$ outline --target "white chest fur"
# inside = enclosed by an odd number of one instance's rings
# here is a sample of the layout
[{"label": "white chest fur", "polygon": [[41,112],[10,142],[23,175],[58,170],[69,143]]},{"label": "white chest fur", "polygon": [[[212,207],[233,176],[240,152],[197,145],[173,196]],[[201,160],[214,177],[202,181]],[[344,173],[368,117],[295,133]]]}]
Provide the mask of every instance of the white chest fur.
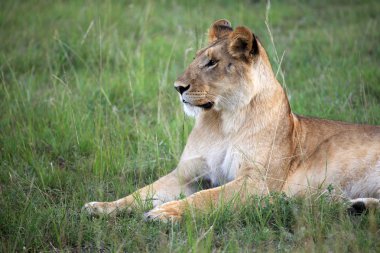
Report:
[{"label": "white chest fur", "polygon": [[241,153],[237,149],[232,146],[228,146],[223,149],[220,148],[211,150],[206,158],[209,169],[208,174],[205,176],[210,179],[213,186],[215,186],[224,184],[233,180],[236,178],[240,165],[241,157]]}]

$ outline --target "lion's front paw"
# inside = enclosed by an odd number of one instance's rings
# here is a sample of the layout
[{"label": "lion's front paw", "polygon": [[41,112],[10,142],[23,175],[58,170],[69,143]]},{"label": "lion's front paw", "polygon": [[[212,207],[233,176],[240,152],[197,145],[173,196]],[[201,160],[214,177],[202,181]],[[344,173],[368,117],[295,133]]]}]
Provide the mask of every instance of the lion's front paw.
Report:
[{"label": "lion's front paw", "polygon": [[87,212],[88,214],[93,216],[102,215],[106,214],[107,215],[115,213],[116,207],[111,204],[112,203],[104,202],[88,202],[90,203],[86,203],[82,208],[82,212]]},{"label": "lion's front paw", "polygon": [[165,222],[170,221],[179,221],[181,218],[183,214],[185,207],[185,206],[184,202],[180,200],[181,201],[173,201],[165,203],[159,206],[144,214],[145,219],[150,220],[157,220]]}]

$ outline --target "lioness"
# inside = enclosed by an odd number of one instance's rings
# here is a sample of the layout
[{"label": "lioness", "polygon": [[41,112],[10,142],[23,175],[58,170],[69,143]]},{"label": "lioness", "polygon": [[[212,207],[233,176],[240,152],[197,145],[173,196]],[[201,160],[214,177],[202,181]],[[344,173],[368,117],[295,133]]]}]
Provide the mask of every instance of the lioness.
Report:
[{"label": "lioness", "polygon": [[[175,81],[175,89],[179,92],[186,114],[196,117],[195,125],[189,137],[177,168],[166,176],[126,197],[112,202],[92,202],[85,204],[84,209],[92,214],[114,214],[124,209],[136,206],[138,200],[153,200],[154,209],[145,214],[147,218],[161,220],[180,219],[187,206],[194,210],[205,210],[209,207],[238,198],[242,203],[252,194],[264,195],[273,192],[284,192],[287,196],[300,195],[326,188],[332,185],[339,195],[352,201],[354,207],[366,208],[379,206],[380,190],[380,126],[359,125],[327,120],[303,117],[292,113],[287,96],[282,87],[276,79],[264,48],[253,33],[247,27],[238,27],[234,30],[228,20],[217,20],[209,29],[209,45],[198,51],[194,60],[180,77]],[[197,192],[199,180],[208,181],[212,188]],[[187,198],[178,200],[181,195]]]}]

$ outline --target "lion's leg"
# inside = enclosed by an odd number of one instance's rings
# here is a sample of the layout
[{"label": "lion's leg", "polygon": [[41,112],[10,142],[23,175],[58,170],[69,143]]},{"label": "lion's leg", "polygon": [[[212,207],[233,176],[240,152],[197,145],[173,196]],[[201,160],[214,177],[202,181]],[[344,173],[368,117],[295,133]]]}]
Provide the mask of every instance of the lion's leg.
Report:
[{"label": "lion's leg", "polygon": [[199,172],[205,169],[205,161],[200,158],[196,158],[180,163],[176,169],[167,175],[162,177],[153,183],[138,190],[132,194],[112,202],[90,202],[84,205],[83,210],[87,211],[90,214],[111,214],[113,215],[127,208],[133,208],[137,206],[139,202],[144,203],[148,201],[152,201],[154,207],[160,204],[176,199],[182,194],[188,196],[195,192],[197,188],[195,183],[199,174]]},{"label": "lion's leg", "polygon": [[146,219],[162,220],[165,221],[170,219],[175,220],[179,220],[183,214],[184,210],[188,207],[201,211],[205,211],[212,206],[218,206],[219,204],[228,202],[232,200],[236,197],[240,203],[244,202],[247,196],[257,193],[261,194],[265,192],[256,187],[260,184],[253,183],[249,178],[241,177],[222,186],[198,192],[184,199],[172,201],[168,202],[157,207],[145,214]]}]

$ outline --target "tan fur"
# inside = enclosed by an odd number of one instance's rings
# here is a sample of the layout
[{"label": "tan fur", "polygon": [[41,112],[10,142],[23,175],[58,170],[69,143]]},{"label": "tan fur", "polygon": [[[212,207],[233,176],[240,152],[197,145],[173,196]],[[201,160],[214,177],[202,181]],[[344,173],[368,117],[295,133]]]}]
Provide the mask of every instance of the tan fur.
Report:
[{"label": "tan fur", "polygon": [[[197,210],[205,210],[211,205],[218,205],[238,197],[242,202],[249,196],[255,194],[263,195],[272,192],[284,192],[289,196],[306,194],[326,189],[330,184],[334,187],[335,193],[349,199],[357,198],[361,201],[376,206],[380,197],[380,127],[374,126],[349,124],[341,122],[298,116],[292,113],[285,92],[274,76],[267,54],[259,42],[248,28],[242,27],[233,30],[227,20],[219,20],[210,27],[209,34],[210,45],[199,51],[195,59],[177,80],[175,86],[181,92],[180,97],[186,113],[196,118],[196,123],[189,137],[177,168],[166,176],[128,196],[113,202],[92,202],[85,205],[84,209],[93,214],[105,213],[110,214],[126,208],[133,208],[137,201],[153,199],[154,209],[146,214],[148,218],[164,220],[169,219],[180,219],[187,206]],[[197,184],[200,179],[209,180],[215,188],[204,190],[197,192]],[[186,195],[186,199],[176,200],[180,195]],[[367,201],[358,198],[374,198]]]}]

